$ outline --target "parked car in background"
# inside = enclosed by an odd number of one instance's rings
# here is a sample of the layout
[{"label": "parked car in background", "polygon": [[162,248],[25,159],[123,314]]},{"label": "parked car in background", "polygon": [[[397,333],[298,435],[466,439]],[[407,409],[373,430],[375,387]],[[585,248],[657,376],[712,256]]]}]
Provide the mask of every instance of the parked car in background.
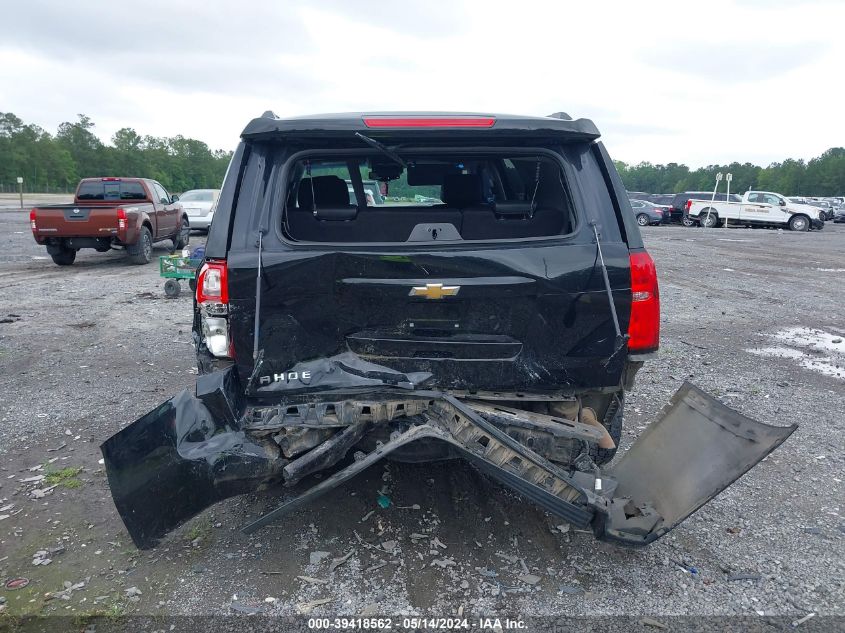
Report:
[{"label": "parked car in background", "polygon": [[811,228],[821,230],[824,226],[821,209],[812,206],[791,203],[779,193],[758,191],[747,191],[740,202],[713,202],[709,200],[702,201],[690,199],[687,205],[686,216],[691,220],[697,221],[701,226],[710,228],[722,226],[726,223],[733,225],[782,227],[795,231],[807,231]]},{"label": "parked car in background", "polygon": [[813,199],[808,202],[808,204],[814,207],[818,208],[822,210],[823,219],[829,220],[834,218],[833,205],[827,200]]},{"label": "parked car in background", "polygon": [[845,203],[843,203],[841,198],[834,197],[826,198],[826,200],[830,203],[833,214],[835,216],[839,210],[845,209]]},{"label": "parked car in background", "polygon": [[785,199],[792,205],[802,205],[811,209],[808,213],[819,213],[819,216],[824,220],[833,219],[833,214],[832,209],[828,209],[821,205],[815,200],[802,197],[789,197]]},{"label": "parked car in background", "polygon": [[834,223],[845,223],[845,207],[840,207],[835,213],[833,220]]},{"label": "parked car in background", "polygon": [[662,207],[670,208],[676,194],[653,194],[648,197],[649,201],[654,203]]},{"label": "parked car in background", "polygon": [[[692,221],[686,216],[685,212],[688,200],[713,200],[713,192],[702,192],[689,191],[681,193],[675,194],[670,209],[671,221],[676,222],[680,222],[686,226],[694,226],[696,221]],[[715,196],[715,202],[740,202],[740,197],[731,193],[729,200],[726,193],[717,193]]]},{"label": "parked car in background", "polygon": [[651,202],[643,200],[631,199],[630,203],[635,215],[638,226],[644,226],[660,224],[664,222],[664,213],[662,208]]},{"label": "parked car in background", "polygon": [[207,231],[210,225],[216,208],[220,193],[220,189],[196,189],[187,191],[180,196],[179,200],[188,216],[192,229],[199,229]]},{"label": "parked car in background", "polygon": [[188,244],[190,229],[189,219],[178,202],[178,196],[170,195],[160,183],[150,179],[138,178],[105,177],[101,178],[87,178],[80,181],[72,204],[41,206],[30,210],[30,224],[34,239],[40,245],[46,246],[48,253],[57,265],[64,266],[73,264],[77,251],[83,248],[92,248],[99,252],[106,252],[112,249],[126,250],[131,263],[143,264],[151,261],[153,244],[158,241],[172,240],[174,249],[180,249]]}]

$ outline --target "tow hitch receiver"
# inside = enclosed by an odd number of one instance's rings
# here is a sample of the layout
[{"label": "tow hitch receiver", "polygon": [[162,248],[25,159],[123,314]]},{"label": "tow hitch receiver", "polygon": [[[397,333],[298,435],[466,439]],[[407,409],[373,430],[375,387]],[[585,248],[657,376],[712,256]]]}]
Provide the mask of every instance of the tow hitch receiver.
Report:
[{"label": "tow hitch receiver", "polygon": [[[316,464],[334,470],[310,489],[294,488],[298,495],[244,527],[247,534],[275,521],[338,486],[410,442],[446,443],[453,453],[471,461],[476,467],[550,512],[582,528],[592,525],[597,538],[631,546],[643,546],[662,536],[735,481],[790,436],[797,426],[775,427],[747,418],[687,383],[681,387],[663,413],[611,469],[602,472],[585,453],[570,469],[550,461],[512,437],[512,425],[504,425],[500,416],[489,415],[489,408],[440,392],[416,391],[384,394],[378,407],[385,415],[334,421],[347,428],[313,449],[317,458],[288,461],[266,431],[256,432],[235,393],[239,386],[226,371],[204,377],[196,398],[184,391],[106,441],[102,447],[110,485],[117,509],[138,548],[154,547],[162,536],[207,507],[227,497],[251,491],[281,479],[292,486]],[[603,437],[593,426],[572,422],[555,429],[587,446]],[[380,426],[390,424],[391,433],[366,453],[350,444]],[[523,428],[545,424],[535,414],[519,421]],[[399,409],[409,414],[397,419]]]}]

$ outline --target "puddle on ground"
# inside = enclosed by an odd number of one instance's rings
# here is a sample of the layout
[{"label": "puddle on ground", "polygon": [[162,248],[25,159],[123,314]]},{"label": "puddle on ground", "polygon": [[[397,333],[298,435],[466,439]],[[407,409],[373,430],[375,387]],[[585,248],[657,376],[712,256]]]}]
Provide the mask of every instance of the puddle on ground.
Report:
[{"label": "puddle on ground", "polygon": [[780,345],[745,350],[748,352],[760,356],[789,359],[797,362],[802,367],[829,376],[845,380],[845,340],[843,336],[818,329],[803,327],[791,327],[764,336],[776,340]]}]

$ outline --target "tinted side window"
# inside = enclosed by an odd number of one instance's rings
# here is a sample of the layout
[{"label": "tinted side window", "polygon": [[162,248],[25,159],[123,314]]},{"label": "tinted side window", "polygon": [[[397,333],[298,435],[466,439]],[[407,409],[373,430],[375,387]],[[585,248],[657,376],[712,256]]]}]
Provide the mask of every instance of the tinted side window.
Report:
[{"label": "tinted side window", "polygon": [[168,194],[160,184],[156,182],[153,183],[153,188],[155,192],[155,197],[163,204],[168,204],[170,201]]},{"label": "tinted side window", "polygon": [[[608,214],[613,214],[615,206],[611,196],[610,183],[606,180],[594,154],[586,144],[564,145],[563,151],[566,158],[575,171],[577,185],[585,199],[586,205],[586,220],[597,219],[602,222],[608,241],[622,241],[622,234],[616,221],[606,221]],[[619,204],[624,210],[624,200],[620,198]]]},{"label": "tinted side window", "polygon": [[139,182],[128,182],[122,184],[120,195],[120,200],[142,200],[146,199],[146,193],[141,183]]}]

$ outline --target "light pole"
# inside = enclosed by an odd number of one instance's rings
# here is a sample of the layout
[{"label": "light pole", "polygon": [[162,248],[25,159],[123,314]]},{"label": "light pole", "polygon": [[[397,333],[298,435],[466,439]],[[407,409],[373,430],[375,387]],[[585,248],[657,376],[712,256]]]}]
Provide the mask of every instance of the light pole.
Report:
[{"label": "light pole", "polygon": [[709,220],[711,213],[712,206],[715,201],[715,196],[717,192],[719,184],[723,177],[723,173],[718,172],[716,176],[716,183],[711,200],[711,205],[708,207],[707,212],[704,228],[707,228],[709,224]]},{"label": "light pole", "polygon": [[23,182],[23,177],[18,176],[16,180],[19,188],[20,203],[20,207],[22,211],[23,209],[23,190],[22,192],[23,186],[22,188]]},{"label": "light pole", "polygon": [[[726,203],[730,203],[730,185],[732,178],[732,173],[727,173],[725,178],[726,182]],[[727,227],[728,225],[728,221],[726,217],[724,220],[724,226]]]}]

